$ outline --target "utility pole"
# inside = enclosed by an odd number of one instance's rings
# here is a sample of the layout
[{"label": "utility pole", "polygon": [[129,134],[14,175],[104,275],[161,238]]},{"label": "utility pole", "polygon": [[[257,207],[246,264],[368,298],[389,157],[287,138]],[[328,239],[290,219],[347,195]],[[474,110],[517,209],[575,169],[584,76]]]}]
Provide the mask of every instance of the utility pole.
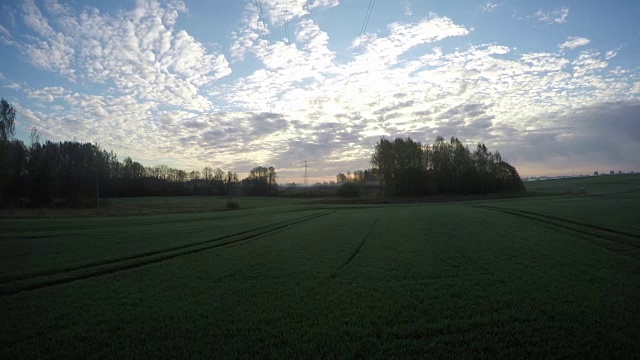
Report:
[{"label": "utility pole", "polygon": [[304,172],[304,186],[308,186],[308,168],[309,168],[307,160],[306,159],[302,162],[305,164],[301,167],[304,167],[305,171]]},{"label": "utility pole", "polygon": [[99,206],[99,176],[98,167],[96,167],[96,207],[98,210]]},{"label": "utility pole", "polygon": [[227,176],[228,176],[227,182],[228,196],[228,201],[231,202],[232,200],[232,174],[229,172]]}]

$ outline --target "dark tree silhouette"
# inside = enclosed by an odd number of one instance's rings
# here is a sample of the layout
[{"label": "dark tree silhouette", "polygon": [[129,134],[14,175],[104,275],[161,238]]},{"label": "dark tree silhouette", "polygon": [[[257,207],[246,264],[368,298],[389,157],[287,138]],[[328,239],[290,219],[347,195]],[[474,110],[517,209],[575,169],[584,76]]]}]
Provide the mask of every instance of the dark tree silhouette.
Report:
[{"label": "dark tree silhouette", "polygon": [[259,166],[252,169],[249,174],[248,177],[242,180],[242,190],[246,195],[261,196],[274,194],[277,190],[277,174],[273,167],[265,167]]},{"label": "dark tree silhouette", "polygon": [[13,138],[15,130],[15,124],[14,126],[15,116],[16,112],[14,107],[10,104],[3,98],[0,101],[0,142],[8,142]]},{"label": "dark tree silhouette", "polygon": [[503,160],[499,152],[490,153],[484,144],[479,144],[473,153],[456,138],[452,136],[449,142],[438,136],[433,146],[424,145],[409,138],[396,138],[393,142],[382,137],[376,145],[371,160],[373,168],[371,172],[376,173],[386,196],[424,196],[438,194],[480,194],[500,192],[515,192],[524,190],[524,186],[515,168]]},{"label": "dark tree silhouette", "polygon": [[[146,167],[127,156],[121,163],[115,153],[108,152],[93,144],[67,141],[63,142],[40,141],[39,133],[34,129],[31,134],[31,143],[28,148],[21,140],[13,140],[15,109],[2,99],[2,137],[0,141],[0,207],[53,206],[82,207],[92,207],[96,205],[96,198],[139,196],[212,195],[228,195],[232,191],[240,190],[238,175],[234,172],[205,167],[202,172],[196,170],[189,172],[163,165],[152,167]],[[247,186],[246,192],[255,195],[270,195],[277,191],[277,173],[273,167],[256,167],[246,180]]]}]

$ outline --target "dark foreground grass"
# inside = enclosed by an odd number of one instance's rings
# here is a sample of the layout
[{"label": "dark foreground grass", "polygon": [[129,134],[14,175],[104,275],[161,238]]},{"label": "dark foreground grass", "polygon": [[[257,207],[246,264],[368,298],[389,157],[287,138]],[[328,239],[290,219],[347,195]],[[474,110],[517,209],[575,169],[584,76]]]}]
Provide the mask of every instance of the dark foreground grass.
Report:
[{"label": "dark foreground grass", "polygon": [[[75,256],[75,264],[86,265],[83,253],[93,261],[110,259],[121,265],[118,255],[136,254],[151,244],[157,253],[134,259],[139,262],[165,253],[177,256],[119,271],[93,274],[81,279],[0,296],[0,312],[3,324],[0,340],[0,358],[374,358],[601,358],[632,359],[640,355],[640,251],[634,231],[622,235],[616,227],[595,229],[587,218],[576,219],[577,212],[566,209],[597,207],[596,197],[586,197],[563,208],[562,198],[547,205],[547,211],[532,199],[412,206],[350,207],[276,213],[266,208],[244,213],[245,226],[237,218],[214,217],[206,221],[181,221],[200,214],[159,218],[141,216],[109,231],[111,237],[92,237],[90,225],[102,230],[100,219],[75,220],[80,233],[56,249],[53,241],[40,250],[40,242],[49,238],[30,238],[30,251],[14,252],[14,263],[22,261],[30,265],[18,273],[37,281],[37,271],[60,269]],[[3,236],[13,227],[14,235],[2,237],[4,249],[18,248],[25,239],[16,236],[31,227],[18,222],[3,225]],[[188,235],[191,226],[198,231],[229,231],[227,241]],[[176,243],[193,249],[221,242],[229,243],[185,254],[171,249]],[[45,254],[73,249],[64,262],[53,261]],[[73,232],[71,223],[61,223],[49,232]],[[13,272],[3,264],[4,285]],[[633,202],[619,212],[640,211]],[[30,235],[49,234],[41,229]],[[254,229],[238,237],[233,234]],[[93,250],[101,247],[104,256]]]},{"label": "dark foreground grass", "polygon": [[[486,201],[481,204],[509,209],[524,213],[543,215],[548,218],[558,218],[576,222],[592,227],[612,230],[640,236],[640,223],[638,215],[640,211],[640,174],[631,175],[609,175],[526,182],[527,191],[541,195],[560,195],[558,196],[537,196],[519,199],[515,201]],[[586,194],[578,194],[579,187],[586,187]]]},{"label": "dark foreground grass", "polygon": [[44,274],[99,264],[186,248],[208,243],[286,222],[314,213],[312,210],[298,209],[280,209],[280,211],[271,211],[257,214],[252,212],[239,213],[231,212],[190,215],[169,215],[140,217],[41,219],[17,220],[0,220],[0,283],[5,279],[23,278],[35,274]]},{"label": "dark foreground grass", "polygon": [[[119,216],[170,214],[212,212],[227,211],[226,203],[229,197],[223,196],[177,196],[175,197],[142,197],[120,198],[109,198],[101,199],[99,208],[50,208],[34,209],[30,208],[0,209],[0,218],[49,218],[72,217]],[[241,209],[254,209],[266,207],[283,206],[300,203],[300,199],[268,197],[240,197],[235,199]]]}]

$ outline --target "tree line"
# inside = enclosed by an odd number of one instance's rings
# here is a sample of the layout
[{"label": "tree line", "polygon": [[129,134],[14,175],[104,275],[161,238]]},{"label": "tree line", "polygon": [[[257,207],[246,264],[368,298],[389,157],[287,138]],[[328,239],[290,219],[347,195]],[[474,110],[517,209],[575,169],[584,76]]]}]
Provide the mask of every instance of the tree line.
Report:
[{"label": "tree line", "polygon": [[416,196],[467,194],[485,194],[503,192],[515,192],[524,191],[524,185],[516,169],[505,161],[499,152],[491,153],[483,143],[479,143],[473,151],[452,136],[449,141],[439,136],[433,145],[424,145],[409,138],[397,138],[392,141],[383,137],[377,142],[370,160],[372,169],[336,174],[337,184],[343,184],[338,191],[339,196],[352,197],[359,196],[364,187],[378,186],[378,195],[403,197]]},{"label": "tree line", "polygon": [[524,191],[524,185],[516,169],[504,160],[499,152],[491,153],[483,143],[478,143],[473,152],[458,139],[452,136],[449,141],[439,136],[433,145],[424,145],[409,138],[396,138],[394,142],[382,137],[376,145],[370,161],[373,167],[372,171],[378,179],[381,188],[386,196],[425,196],[443,194],[484,194],[502,192],[515,192]]},{"label": "tree line", "polygon": [[164,165],[146,167],[128,157],[120,161],[115,153],[106,151],[96,144],[67,141],[62,142],[42,141],[36,129],[32,130],[29,145],[14,138],[15,108],[2,99],[0,103],[0,206],[45,206],[54,205],[78,207],[96,206],[99,198],[146,196],[203,195],[227,195],[231,192],[255,196],[271,195],[277,192],[277,173],[273,167],[254,167],[245,179],[240,180],[237,173],[209,167],[189,172]]}]

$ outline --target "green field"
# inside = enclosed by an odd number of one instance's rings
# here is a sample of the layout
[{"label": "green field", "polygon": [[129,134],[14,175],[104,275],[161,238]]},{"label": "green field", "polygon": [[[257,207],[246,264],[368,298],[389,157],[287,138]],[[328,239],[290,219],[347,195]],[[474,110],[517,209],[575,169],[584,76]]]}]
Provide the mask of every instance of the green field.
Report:
[{"label": "green field", "polygon": [[[0,218],[59,217],[115,216],[147,215],[185,213],[226,211],[226,203],[228,198],[224,196],[181,196],[179,197],[147,197],[113,198],[101,199],[99,208],[80,209],[69,208],[19,209],[0,209]],[[299,199],[268,197],[241,197],[241,209],[250,209],[283,205],[290,205],[309,201],[305,199]]]},{"label": "green field", "polygon": [[[0,219],[0,314],[4,326],[0,336],[0,359],[37,358],[337,358],[562,358],[627,359],[640,358],[640,176],[616,176],[527,183],[528,189],[548,196],[448,203],[331,205],[279,199],[238,199],[242,210],[226,211],[209,205],[221,199],[199,198],[114,199],[139,209],[165,203],[168,214],[130,211],[133,216],[107,216],[47,218]],[[556,195],[579,185],[589,188],[584,195]]]}]

